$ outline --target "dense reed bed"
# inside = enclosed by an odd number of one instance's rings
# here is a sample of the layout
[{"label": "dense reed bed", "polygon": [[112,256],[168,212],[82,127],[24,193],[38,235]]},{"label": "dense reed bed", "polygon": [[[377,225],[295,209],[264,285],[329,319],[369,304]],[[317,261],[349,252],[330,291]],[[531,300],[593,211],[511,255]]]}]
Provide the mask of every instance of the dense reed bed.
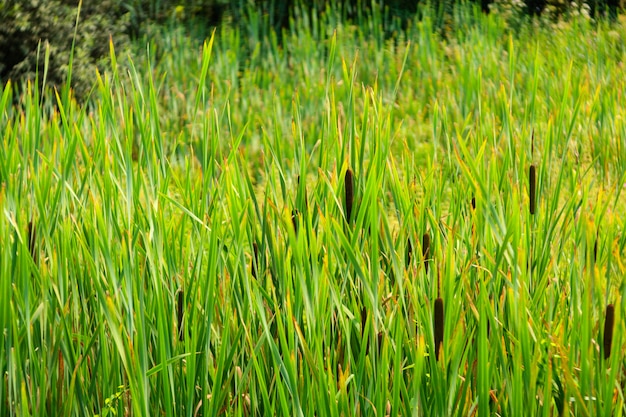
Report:
[{"label": "dense reed bed", "polygon": [[42,91],[33,83],[21,92],[9,83],[0,95],[0,416],[220,415],[351,416],[364,415],[543,415],[611,416],[624,414],[624,197],[626,166],[623,59],[626,31],[622,25],[592,24],[583,20],[546,27],[528,24],[513,34],[499,18],[464,9],[455,15],[445,41],[433,28],[428,16],[393,39],[386,38],[375,15],[362,27],[338,24],[331,13],[316,20],[300,18],[281,44],[251,23],[248,34],[224,27],[203,45],[175,30],[156,38],[133,58],[116,56],[112,44],[110,71],[96,75],[91,104],[80,106],[66,92]]}]

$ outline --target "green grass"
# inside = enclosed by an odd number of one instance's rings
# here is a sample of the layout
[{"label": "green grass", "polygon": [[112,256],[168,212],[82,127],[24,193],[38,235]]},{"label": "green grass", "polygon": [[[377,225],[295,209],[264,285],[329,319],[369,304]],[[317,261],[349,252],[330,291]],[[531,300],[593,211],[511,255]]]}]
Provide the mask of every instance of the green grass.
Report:
[{"label": "green grass", "polygon": [[[333,14],[314,20],[302,18],[281,45],[252,22],[247,33],[224,27],[203,45],[178,30],[162,34],[132,58],[111,54],[110,70],[95,77],[91,104],[83,106],[32,83],[20,98],[10,83],[0,93],[0,370],[0,416],[130,415],[425,415],[623,416],[625,358],[624,285],[626,144],[623,61],[626,27],[578,20],[542,28],[527,22],[514,36],[502,20],[463,9],[452,18],[445,41],[437,34],[428,16],[393,39],[386,39],[376,16],[361,27],[333,25]],[[606,305],[615,305],[611,356],[603,355]],[[529,165],[535,165],[536,213],[529,213]],[[346,218],[346,172],[353,173],[352,214]],[[434,316],[437,298],[443,305],[443,330]],[[437,360],[435,332],[443,337]],[[430,237],[429,251],[423,251],[424,234]]]}]

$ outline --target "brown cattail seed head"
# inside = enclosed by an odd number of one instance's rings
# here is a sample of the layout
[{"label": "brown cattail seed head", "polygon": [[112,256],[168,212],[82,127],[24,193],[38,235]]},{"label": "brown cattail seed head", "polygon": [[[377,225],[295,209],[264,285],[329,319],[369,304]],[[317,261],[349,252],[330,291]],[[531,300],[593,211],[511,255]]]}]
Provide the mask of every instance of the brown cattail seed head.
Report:
[{"label": "brown cattail seed head", "polygon": [[259,262],[258,253],[258,246],[256,242],[253,242],[253,256],[251,268],[252,277],[257,278],[258,274],[258,266]]},{"label": "brown cattail seed head", "polygon": [[299,232],[298,231],[298,222],[299,212],[297,209],[293,209],[292,211],[292,215],[291,217],[294,230],[295,233]]},{"label": "brown cattail seed head", "polygon": [[367,320],[367,311],[365,307],[363,307],[361,311],[361,331],[362,337],[363,337]]},{"label": "brown cattail seed head", "polygon": [[609,304],[606,309],[604,331],[604,358],[607,359],[610,357],[613,337],[614,317],[614,306],[611,304]]},{"label": "brown cattail seed head", "polygon": [[28,248],[34,263],[37,263],[36,242],[36,229],[34,224],[32,220],[28,223]]},{"label": "brown cattail seed head", "polygon": [[182,341],[184,340],[183,316],[184,314],[184,293],[182,289],[178,291],[177,302],[177,314],[178,322],[179,340]]},{"label": "brown cattail seed head", "polygon": [[430,256],[430,237],[428,233],[424,233],[422,241],[422,250],[425,268],[426,272],[428,272]]},{"label": "brown cattail seed head", "polygon": [[435,301],[434,312],[434,331],[435,347],[435,351],[436,359],[439,360],[439,351],[443,344],[444,328],[444,307],[442,298],[438,297]]},{"label": "brown cattail seed head", "polygon": [[354,181],[352,169],[348,169],[345,174],[344,182],[345,188],[345,213],[347,222],[350,223],[353,208],[354,194]]},{"label": "brown cattail seed head", "polygon": [[536,169],[534,165],[531,165],[529,171],[529,189],[530,205],[529,207],[531,215],[534,215],[536,211]]}]

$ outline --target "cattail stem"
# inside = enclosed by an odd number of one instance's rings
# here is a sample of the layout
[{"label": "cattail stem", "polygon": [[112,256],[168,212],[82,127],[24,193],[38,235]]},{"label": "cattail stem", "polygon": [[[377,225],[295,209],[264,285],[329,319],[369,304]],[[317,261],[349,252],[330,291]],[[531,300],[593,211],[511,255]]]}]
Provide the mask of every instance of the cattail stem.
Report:
[{"label": "cattail stem", "polygon": [[428,233],[424,233],[422,240],[422,251],[425,268],[426,273],[428,273],[430,256],[430,237]]},{"label": "cattail stem", "polygon": [[179,340],[182,341],[184,340],[183,315],[184,317],[184,293],[182,289],[178,291],[177,302],[177,308],[178,328],[178,332]]},{"label": "cattail stem", "polygon": [[605,360],[609,358],[611,353],[611,349],[613,337],[614,317],[614,308],[613,304],[609,304],[606,309],[605,317],[604,332],[604,356]]},{"label": "cattail stem", "polygon": [[534,165],[531,165],[529,171],[529,189],[530,205],[529,207],[531,215],[534,215],[536,211],[536,169]]},{"label": "cattail stem", "polygon": [[435,301],[434,312],[434,329],[435,351],[435,355],[437,360],[439,360],[439,352],[443,344],[444,330],[444,307],[442,298],[438,297]]},{"label": "cattail stem", "polygon": [[353,173],[351,169],[347,169],[344,180],[345,192],[345,213],[347,222],[350,223],[353,209],[354,195],[354,182]]}]

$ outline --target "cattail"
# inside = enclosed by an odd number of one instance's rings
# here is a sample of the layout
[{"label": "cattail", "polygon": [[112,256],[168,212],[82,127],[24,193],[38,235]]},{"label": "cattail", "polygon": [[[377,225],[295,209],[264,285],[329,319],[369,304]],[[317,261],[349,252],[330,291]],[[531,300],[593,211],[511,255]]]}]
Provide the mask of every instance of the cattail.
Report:
[{"label": "cattail", "polygon": [[424,233],[422,241],[422,249],[425,268],[426,273],[428,272],[430,255],[430,237],[428,233]]},{"label": "cattail", "polygon": [[405,257],[405,261],[407,269],[410,265],[412,260],[412,254],[413,250],[412,246],[411,241],[410,239],[407,239],[407,243]]},{"label": "cattail", "polygon": [[37,262],[36,243],[36,229],[34,224],[32,220],[28,223],[28,248],[34,263],[36,264]]},{"label": "cattail", "polygon": [[298,222],[299,212],[297,209],[293,209],[292,211],[292,215],[291,217],[294,230],[295,233],[299,232],[298,231]]},{"label": "cattail", "polygon": [[609,304],[606,309],[604,331],[604,356],[605,360],[609,358],[611,353],[611,349],[613,337],[614,317],[614,306],[611,304]]},{"label": "cattail", "polygon": [[434,331],[435,347],[435,351],[436,359],[439,360],[439,351],[443,344],[444,328],[444,307],[442,298],[438,297],[435,301],[434,312]]},{"label": "cattail", "polygon": [[354,181],[353,174],[352,170],[348,169],[345,174],[344,184],[345,186],[345,213],[347,222],[350,223],[353,206],[354,192]]},{"label": "cattail", "polygon": [[252,276],[256,279],[258,275],[258,268],[257,270],[259,263],[258,250],[258,246],[256,242],[253,242],[253,257],[251,265],[251,270]]},{"label": "cattail", "polygon": [[177,311],[179,340],[182,341],[184,340],[183,316],[184,314],[184,293],[182,289],[178,291],[177,302]]},{"label": "cattail", "polygon": [[530,214],[534,216],[536,209],[536,169],[534,165],[531,165],[529,171],[529,184],[530,210]]},{"label": "cattail", "polygon": [[367,320],[367,311],[366,307],[363,307],[361,311],[361,331],[362,337],[363,337]]}]

